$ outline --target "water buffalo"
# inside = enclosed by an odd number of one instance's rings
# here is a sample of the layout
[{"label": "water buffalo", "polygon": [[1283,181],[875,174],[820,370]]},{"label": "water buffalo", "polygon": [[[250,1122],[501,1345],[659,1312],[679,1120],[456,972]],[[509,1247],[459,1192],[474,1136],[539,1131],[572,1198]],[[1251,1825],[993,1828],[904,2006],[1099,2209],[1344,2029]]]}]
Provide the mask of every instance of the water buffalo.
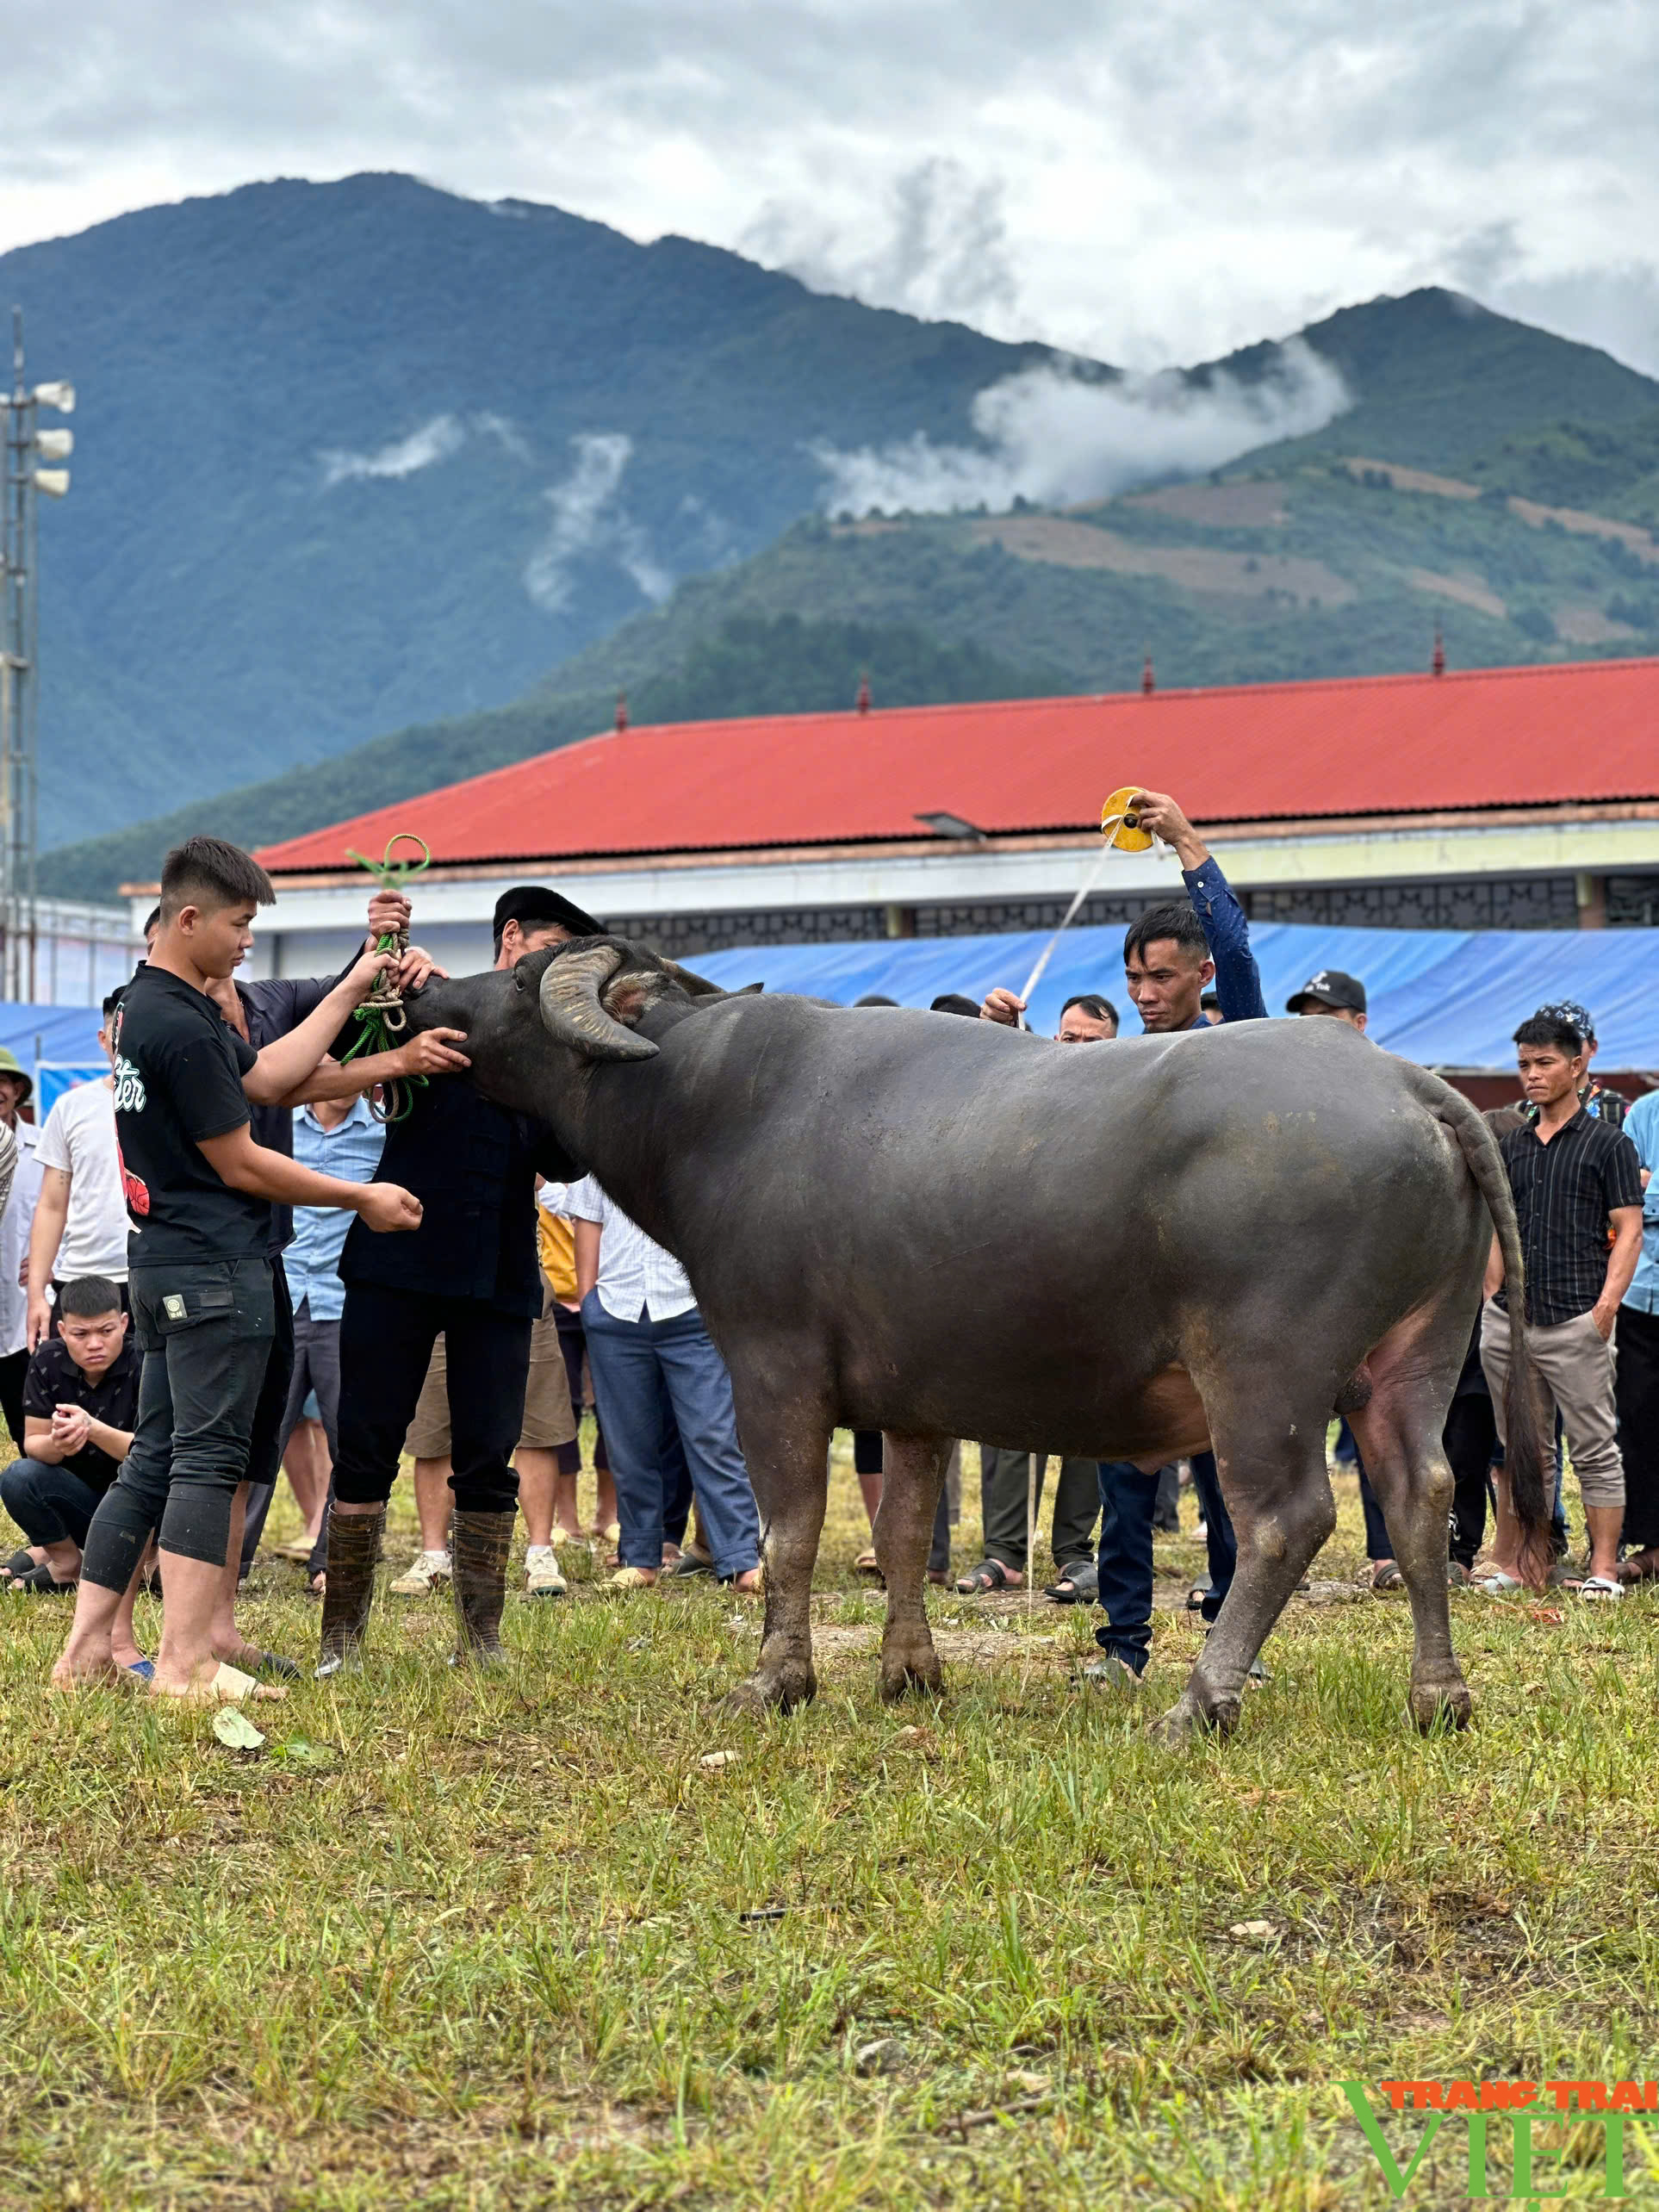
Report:
[{"label": "water buffalo", "polygon": [[[408,1002],[413,1025],[465,1029],[475,1081],[488,1096],[546,1122],[569,1155],[686,1265],[709,1329],[730,1365],[743,1444],[765,1526],[766,1614],[760,1661],[737,1702],[787,1707],[815,1692],[808,1601],[825,1506],[827,1444],[836,1425],[885,1432],[887,1476],[873,1540],[889,1594],[879,1680],[885,1697],[941,1683],[922,1595],[929,1530],[951,1438],[1157,1464],[1213,1444],[1240,1550],[1234,1586],[1181,1697],[1159,1724],[1166,1734],[1235,1722],[1247,1668],[1335,1520],[1325,1448],[1333,1407],[1348,1413],[1387,1518],[1414,1618],[1410,1709],[1418,1724],[1467,1718],[1470,1700],[1451,1647],[1445,1563],[1451,1478],[1439,1444],[1495,1227],[1509,1284],[1521,1281],[1517,1224],[1498,1150],[1479,1113],[1443,1083],[1333,1022],[1258,1022],[1065,1051],[1022,1031],[912,1011],[845,1009],[797,997],[726,996],[631,941],[581,939],[500,972],[434,984]],[[1544,1525],[1541,1426],[1521,1359],[1507,1403],[1513,1489],[1534,1544]]]}]

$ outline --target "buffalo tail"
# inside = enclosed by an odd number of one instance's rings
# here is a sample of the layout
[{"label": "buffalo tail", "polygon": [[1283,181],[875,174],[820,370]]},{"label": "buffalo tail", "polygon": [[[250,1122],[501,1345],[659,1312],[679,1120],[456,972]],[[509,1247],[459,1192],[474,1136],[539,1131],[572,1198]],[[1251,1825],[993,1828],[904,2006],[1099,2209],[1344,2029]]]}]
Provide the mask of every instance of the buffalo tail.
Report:
[{"label": "buffalo tail", "polygon": [[1467,1099],[1437,1079],[1432,1109],[1455,1135],[1467,1166],[1485,1202],[1498,1239],[1507,1296],[1511,1350],[1504,1394],[1505,1469],[1520,1529],[1522,1570],[1535,1587],[1544,1587],[1550,1561],[1550,1496],[1544,1469],[1553,1467],[1553,1439],[1549,1437],[1525,1322],[1525,1271],[1518,1224],[1508,1177],[1498,1143],[1484,1117]]}]

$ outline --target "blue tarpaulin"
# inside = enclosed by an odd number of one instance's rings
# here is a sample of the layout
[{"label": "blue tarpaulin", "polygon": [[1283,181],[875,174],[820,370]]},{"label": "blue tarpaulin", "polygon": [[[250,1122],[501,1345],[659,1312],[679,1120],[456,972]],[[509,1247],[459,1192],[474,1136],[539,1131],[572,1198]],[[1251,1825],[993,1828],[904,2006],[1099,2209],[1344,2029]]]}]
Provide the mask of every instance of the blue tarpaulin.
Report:
[{"label": "blue tarpaulin", "polygon": [[[1513,1028],[1542,1003],[1565,997],[1588,1008],[1599,1036],[1598,1070],[1659,1071],[1659,931],[1640,929],[1574,932],[1382,930],[1282,924],[1253,925],[1251,934],[1270,1010],[1279,1013],[1289,994],[1322,966],[1346,970],[1365,984],[1370,999],[1370,1034],[1386,1047],[1426,1066],[1511,1072],[1514,1067]],[[979,998],[995,984],[1020,990],[1049,939],[1045,932],[736,950],[698,956],[689,965],[728,988],[752,982],[845,1003],[878,992],[916,1007],[948,991]],[[1098,991],[1119,1007],[1126,1035],[1138,1033],[1138,1022],[1123,991],[1121,927],[1075,928],[1063,935],[1034,997],[1031,1026],[1052,1035],[1066,997]]]},{"label": "blue tarpaulin", "polygon": [[20,1063],[38,1078],[40,1064],[92,1066],[101,1074],[108,1066],[97,1040],[102,1017],[99,1009],[0,1002],[0,1045],[14,1053]]}]

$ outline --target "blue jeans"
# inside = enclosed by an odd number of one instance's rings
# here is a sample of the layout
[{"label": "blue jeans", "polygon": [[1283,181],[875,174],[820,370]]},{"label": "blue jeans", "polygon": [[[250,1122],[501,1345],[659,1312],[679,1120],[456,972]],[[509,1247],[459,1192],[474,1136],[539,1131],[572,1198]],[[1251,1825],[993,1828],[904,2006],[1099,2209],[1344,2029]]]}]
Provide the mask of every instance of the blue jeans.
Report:
[{"label": "blue jeans", "polygon": [[32,1546],[44,1546],[66,1540],[82,1547],[100,1494],[67,1467],[37,1461],[26,1457],[14,1460],[0,1472],[0,1501]]},{"label": "blue jeans", "polygon": [[[1153,1605],[1153,1524],[1159,1477],[1157,1469],[1146,1474],[1129,1462],[1104,1462],[1098,1466],[1102,1512],[1101,1541],[1097,1563],[1099,1602],[1107,1617],[1106,1625],[1097,1631],[1096,1640],[1102,1649],[1140,1673],[1150,1653]],[[1205,1516],[1211,1588],[1202,1600],[1202,1614],[1207,1625],[1216,1619],[1230,1588],[1236,1565],[1236,1540],[1221,1496],[1213,1454],[1205,1451],[1191,1458],[1194,1488]]]},{"label": "blue jeans", "polygon": [[662,1565],[667,1489],[673,1463],[670,1439],[677,1433],[690,1473],[703,1537],[721,1578],[743,1575],[759,1564],[759,1517],[737,1436],[730,1377],[696,1308],[668,1320],[620,1320],[606,1311],[594,1291],[582,1303],[581,1315],[598,1406],[616,1486],[621,1538],[618,1551],[624,1565],[654,1570]]}]

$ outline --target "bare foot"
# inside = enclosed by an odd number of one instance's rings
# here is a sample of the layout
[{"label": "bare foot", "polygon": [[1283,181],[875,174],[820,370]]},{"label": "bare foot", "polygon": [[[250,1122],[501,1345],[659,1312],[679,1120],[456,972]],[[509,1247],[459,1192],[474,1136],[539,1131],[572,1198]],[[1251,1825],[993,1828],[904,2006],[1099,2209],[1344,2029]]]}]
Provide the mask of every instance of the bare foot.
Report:
[{"label": "bare foot", "polygon": [[71,1692],[90,1687],[119,1685],[123,1678],[107,1645],[101,1650],[90,1647],[78,1650],[71,1645],[64,1651],[52,1670],[50,1683],[54,1690]]},{"label": "bare foot", "polygon": [[727,1586],[736,1594],[759,1594],[763,1588],[763,1571],[757,1567],[734,1577]]}]

